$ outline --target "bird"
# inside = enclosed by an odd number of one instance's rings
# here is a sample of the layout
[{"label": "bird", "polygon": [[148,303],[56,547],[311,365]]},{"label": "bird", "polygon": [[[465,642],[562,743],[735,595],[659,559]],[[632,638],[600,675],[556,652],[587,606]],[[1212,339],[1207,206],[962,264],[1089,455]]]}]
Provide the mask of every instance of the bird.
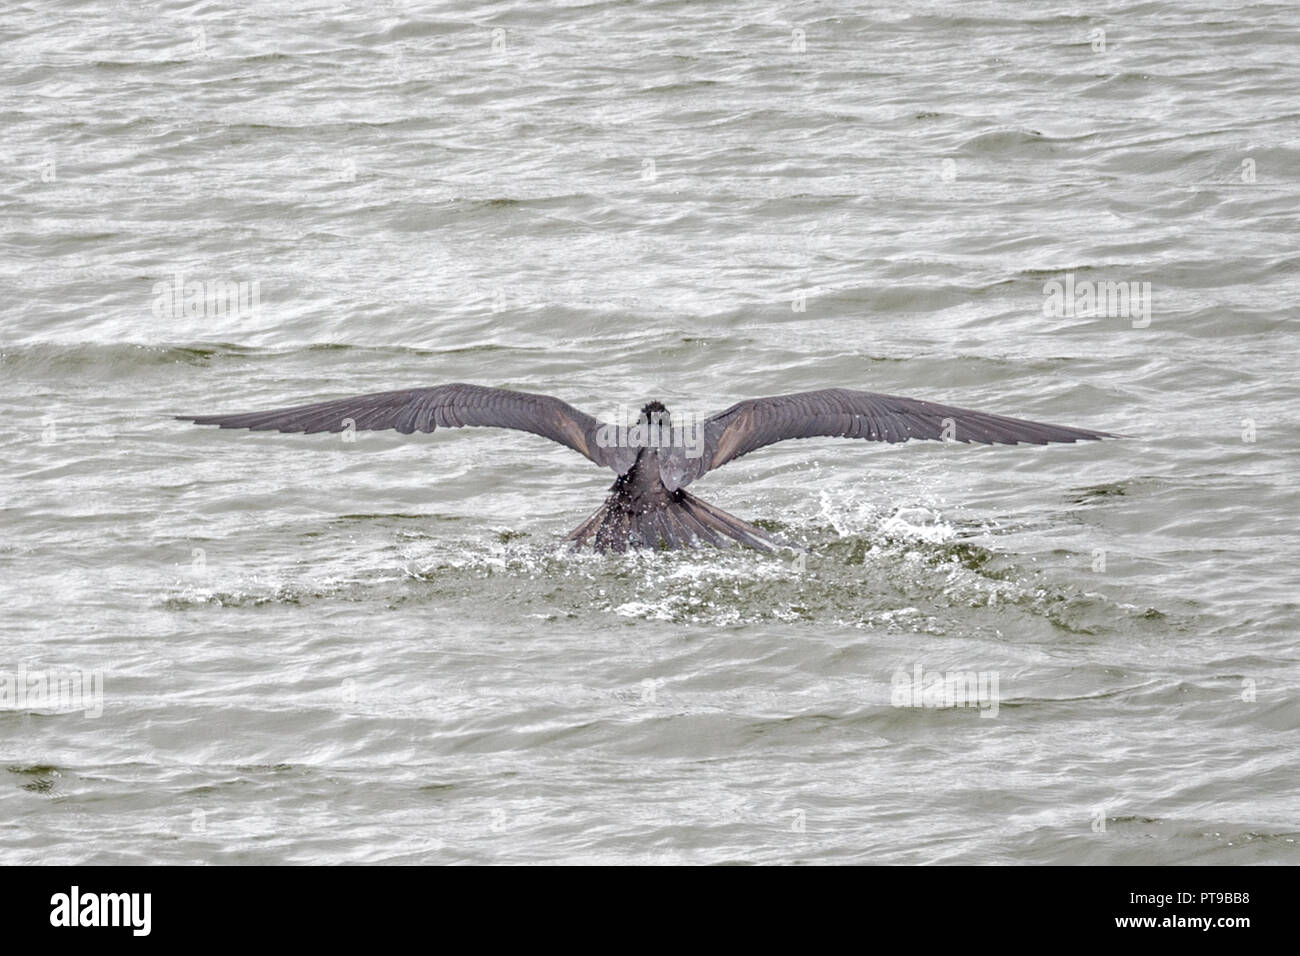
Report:
[{"label": "bird", "polygon": [[675,422],[667,406],[655,399],[644,404],[636,420],[607,424],[552,396],[483,385],[454,383],[373,393],[265,411],[214,415],[177,415],[178,420],[224,428],[306,434],[355,430],[394,430],[405,435],[445,428],[485,426],[522,430],[557,442],[616,473],[605,503],[564,539],[574,548],[618,553],[636,549],[679,550],[703,545],[729,547],[740,545],[771,553],[790,546],[788,542],[693,495],[685,488],[708,472],[763,447],[789,439],[837,437],[900,443],[918,439],[987,444],[1064,443],[1126,437],[1117,434],[1023,420],[919,399],[843,388],[828,388],[740,401],[703,421]]}]

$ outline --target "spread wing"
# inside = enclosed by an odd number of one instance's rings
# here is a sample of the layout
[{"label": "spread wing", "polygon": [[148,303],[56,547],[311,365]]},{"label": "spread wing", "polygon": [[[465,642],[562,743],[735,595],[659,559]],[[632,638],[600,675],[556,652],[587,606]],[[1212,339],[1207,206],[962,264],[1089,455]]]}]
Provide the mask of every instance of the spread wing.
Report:
[{"label": "spread wing", "polygon": [[1083,429],[1040,423],[904,397],[836,388],[742,401],[704,422],[703,451],[699,457],[684,459],[685,473],[678,486],[751,451],[787,439],[819,437],[842,437],[898,443],[914,439],[946,440],[992,444],[1072,442],[1122,436]]},{"label": "spread wing", "polygon": [[520,430],[546,437],[581,453],[596,464],[610,467],[620,474],[630,468],[637,449],[601,446],[596,435],[603,425],[594,418],[551,396],[459,383],[440,386],[381,392],[275,410],[221,415],[176,416],[182,420],[222,427],[300,433],[340,432],[349,427],[359,430],[394,429],[400,433],[434,432],[437,427],[491,426]]}]

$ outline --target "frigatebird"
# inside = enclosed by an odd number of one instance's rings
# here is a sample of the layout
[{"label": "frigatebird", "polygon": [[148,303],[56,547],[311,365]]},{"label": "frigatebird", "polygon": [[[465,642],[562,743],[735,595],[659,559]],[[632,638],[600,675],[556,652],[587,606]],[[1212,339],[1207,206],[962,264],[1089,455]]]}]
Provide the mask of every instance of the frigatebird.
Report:
[{"label": "frigatebird", "polygon": [[199,424],[290,433],[311,433],[395,429],[398,433],[433,432],[439,427],[491,426],[527,431],[563,444],[618,475],[604,504],[566,538],[575,546],[620,552],[633,548],[678,549],[706,544],[722,547],[738,543],[766,551],[776,550],[787,542],[688,493],[684,488],[707,472],[762,447],[791,438],[840,437],[900,443],[912,440],[939,440],[982,444],[1054,443],[1124,437],[1104,432],[1035,422],[904,397],[840,388],[832,388],[742,401],[713,416],[690,425],[674,423],[667,407],[655,400],[644,405],[635,425],[606,424],[551,396],[469,384],[456,384],[381,392],[261,412],[176,417]]}]

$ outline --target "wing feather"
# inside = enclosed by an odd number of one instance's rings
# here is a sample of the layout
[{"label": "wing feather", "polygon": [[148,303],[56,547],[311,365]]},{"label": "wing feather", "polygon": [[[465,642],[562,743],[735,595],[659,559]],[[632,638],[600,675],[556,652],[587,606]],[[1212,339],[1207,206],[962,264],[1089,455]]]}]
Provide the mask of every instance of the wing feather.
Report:
[{"label": "wing feather", "polygon": [[229,428],[304,433],[341,432],[350,425],[357,430],[395,430],[403,434],[434,432],[437,427],[489,426],[520,430],[546,437],[579,452],[594,462],[621,471],[630,465],[625,449],[601,447],[596,436],[602,425],[594,418],[551,396],[458,383],[448,385],[383,392],[265,411],[217,415],[176,416],[183,420]]},{"label": "wing feather", "polygon": [[901,396],[834,388],[741,401],[704,422],[704,454],[690,461],[683,485],[704,473],[766,445],[791,438],[842,437],[898,443],[914,440],[951,440],[967,443],[1001,444],[1071,442],[1121,437],[1110,433],[1030,421]]}]

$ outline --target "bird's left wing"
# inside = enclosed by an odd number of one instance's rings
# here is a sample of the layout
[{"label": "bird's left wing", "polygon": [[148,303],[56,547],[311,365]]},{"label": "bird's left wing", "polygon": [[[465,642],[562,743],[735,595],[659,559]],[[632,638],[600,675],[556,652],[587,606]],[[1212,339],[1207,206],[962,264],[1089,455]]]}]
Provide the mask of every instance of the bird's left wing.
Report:
[{"label": "bird's left wing", "polygon": [[635,449],[602,447],[597,438],[602,425],[598,420],[553,397],[498,388],[456,383],[440,386],[389,391],[267,411],[219,415],[176,416],[182,420],[223,427],[302,433],[340,432],[349,427],[359,430],[394,429],[400,433],[433,432],[438,427],[490,426],[520,430],[546,437],[581,453],[596,464],[607,466],[620,473],[630,467],[629,452],[634,459]]}]

